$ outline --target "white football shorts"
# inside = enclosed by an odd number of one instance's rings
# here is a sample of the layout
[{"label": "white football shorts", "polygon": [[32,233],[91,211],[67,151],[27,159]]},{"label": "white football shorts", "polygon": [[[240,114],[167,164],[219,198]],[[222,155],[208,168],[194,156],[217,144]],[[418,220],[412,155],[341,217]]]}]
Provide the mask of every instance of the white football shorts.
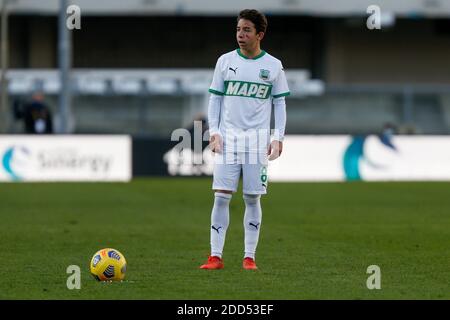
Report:
[{"label": "white football shorts", "polygon": [[214,159],[213,184],[212,190],[224,190],[236,192],[238,187],[241,171],[242,169],[243,183],[243,194],[267,194],[268,178],[267,168],[268,166],[268,154],[262,153],[226,152],[228,153],[215,154]]}]

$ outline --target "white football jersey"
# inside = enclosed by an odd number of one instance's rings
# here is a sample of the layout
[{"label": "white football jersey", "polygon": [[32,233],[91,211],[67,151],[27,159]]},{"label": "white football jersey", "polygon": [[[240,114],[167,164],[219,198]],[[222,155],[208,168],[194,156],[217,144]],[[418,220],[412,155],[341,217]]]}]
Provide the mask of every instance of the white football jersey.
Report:
[{"label": "white football jersey", "polygon": [[284,70],[281,61],[272,56],[264,51],[259,55],[253,58],[247,58],[238,49],[221,56],[217,62],[212,83],[208,92],[223,96],[220,116],[219,129],[224,141],[224,152],[266,152],[270,139],[270,122],[273,99],[284,97],[290,94]]}]

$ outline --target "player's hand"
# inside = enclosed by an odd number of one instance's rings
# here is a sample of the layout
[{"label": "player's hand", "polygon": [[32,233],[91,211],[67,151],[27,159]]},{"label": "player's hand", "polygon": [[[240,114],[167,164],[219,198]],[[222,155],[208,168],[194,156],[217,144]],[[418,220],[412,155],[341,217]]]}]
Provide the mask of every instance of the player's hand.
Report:
[{"label": "player's hand", "polygon": [[269,160],[271,161],[276,159],[281,155],[283,148],[283,142],[281,141],[275,140],[270,143],[268,151]]},{"label": "player's hand", "polygon": [[222,137],[218,134],[214,134],[210,137],[209,141],[210,143],[210,149],[211,147],[212,152],[221,153],[222,151]]}]

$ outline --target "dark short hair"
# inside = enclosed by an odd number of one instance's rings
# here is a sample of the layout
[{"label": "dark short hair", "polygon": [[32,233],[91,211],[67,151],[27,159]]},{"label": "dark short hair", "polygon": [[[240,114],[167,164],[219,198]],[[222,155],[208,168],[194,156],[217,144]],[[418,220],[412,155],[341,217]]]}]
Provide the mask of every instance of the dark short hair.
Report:
[{"label": "dark short hair", "polygon": [[240,12],[237,18],[238,23],[240,19],[245,19],[250,21],[255,25],[256,31],[257,33],[262,32],[266,33],[266,31],[268,24],[266,16],[262,13],[254,9],[245,9]]}]

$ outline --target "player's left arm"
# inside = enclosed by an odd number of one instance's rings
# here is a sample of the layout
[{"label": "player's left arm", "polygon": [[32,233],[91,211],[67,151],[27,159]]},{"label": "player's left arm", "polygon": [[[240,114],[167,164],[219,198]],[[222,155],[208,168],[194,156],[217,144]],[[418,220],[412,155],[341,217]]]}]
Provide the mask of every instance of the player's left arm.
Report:
[{"label": "player's left arm", "polygon": [[287,116],[286,115],[286,104],[284,96],[273,100],[274,110],[274,120],[275,124],[274,131],[271,143],[268,150],[269,160],[274,160],[280,156],[283,150],[283,143],[285,131],[286,121]]},{"label": "player's left arm", "polygon": [[281,154],[283,150],[283,143],[285,131],[286,121],[286,106],[285,97],[290,94],[283,66],[280,63],[280,70],[278,75],[274,82],[273,87],[273,95],[274,115],[275,125],[273,137],[268,150],[269,160],[274,160],[278,158]]}]

